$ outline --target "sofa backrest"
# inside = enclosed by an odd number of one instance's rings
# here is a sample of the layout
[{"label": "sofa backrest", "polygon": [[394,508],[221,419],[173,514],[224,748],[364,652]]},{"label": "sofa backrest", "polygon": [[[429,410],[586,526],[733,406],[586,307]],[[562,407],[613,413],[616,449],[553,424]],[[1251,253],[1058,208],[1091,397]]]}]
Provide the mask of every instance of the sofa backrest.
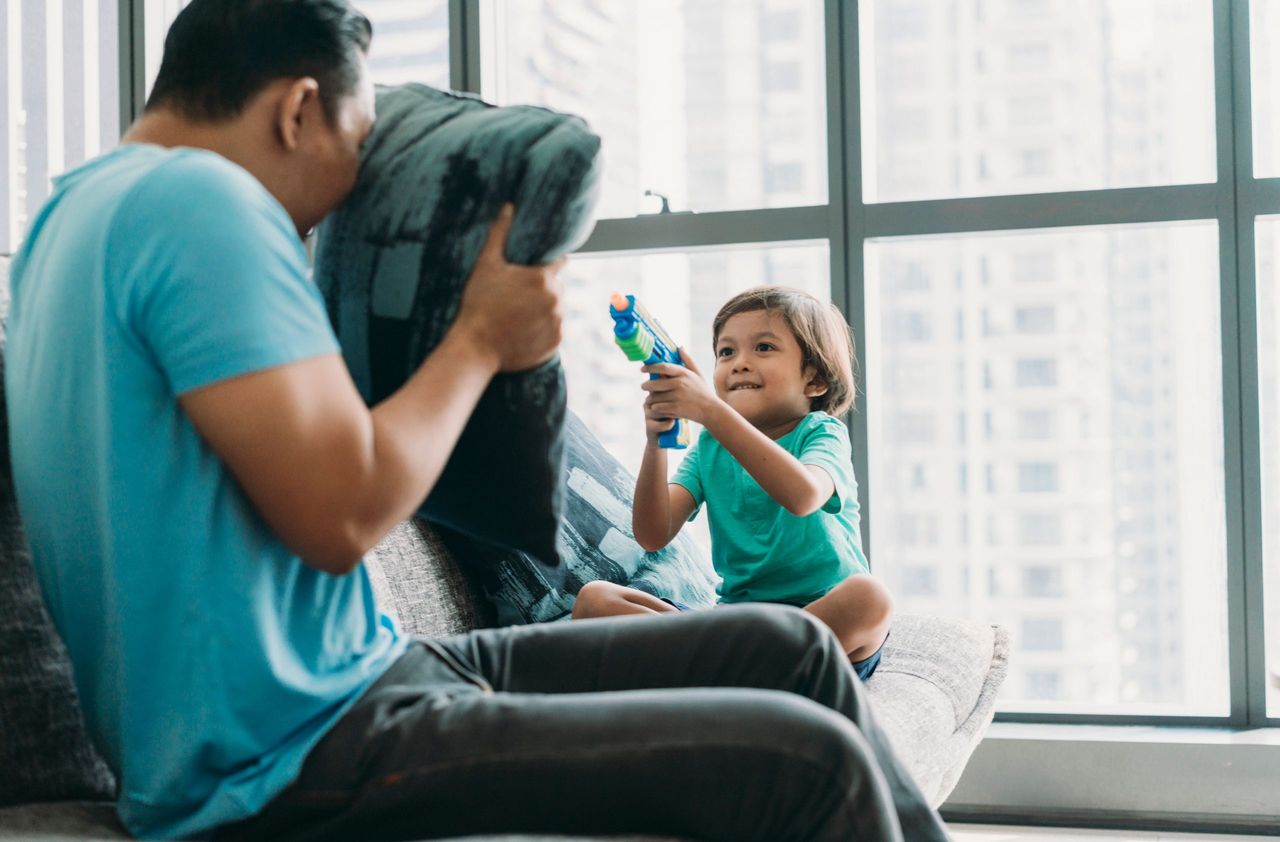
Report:
[{"label": "sofa backrest", "polygon": [[419,519],[401,522],[364,560],[380,606],[396,617],[403,632],[424,637],[442,637],[494,625],[493,608],[482,598],[479,586],[463,572],[429,524]]}]

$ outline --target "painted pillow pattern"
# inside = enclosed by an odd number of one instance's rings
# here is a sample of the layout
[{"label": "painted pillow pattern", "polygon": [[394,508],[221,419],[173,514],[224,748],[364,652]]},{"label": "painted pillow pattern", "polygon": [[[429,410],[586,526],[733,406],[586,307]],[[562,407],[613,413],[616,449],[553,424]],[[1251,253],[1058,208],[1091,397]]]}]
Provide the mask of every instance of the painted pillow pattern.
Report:
[{"label": "painted pillow pattern", "polygon": [[585,582],[600,579],[626,585],[697,608],[715,605],[717,580],[706,552],[683,532],[663,550],[647,554],[634,540],[630,524],[635,477],[611,456],[584,423],[570,411],[565,424],[566,456],[565,464],[566,506],[558,550],[564,566],[562,577],[549,577],[544,567],[524,553],[492,550],[477,553],[451,530],[439,529],[440,536],[454,557],[478,580],[485,594],[495,607],[497,625],[521,624],[566,619],[570,616],[576,593]]}]

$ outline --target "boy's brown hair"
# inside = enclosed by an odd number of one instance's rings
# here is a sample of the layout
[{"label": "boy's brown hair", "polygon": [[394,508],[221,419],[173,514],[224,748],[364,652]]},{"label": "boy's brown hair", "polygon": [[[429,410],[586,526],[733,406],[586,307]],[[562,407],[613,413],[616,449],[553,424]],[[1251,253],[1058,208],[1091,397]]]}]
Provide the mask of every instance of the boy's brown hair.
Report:
[{"label": "boy's brown hair", "polygon": [[851,331],[843,315],[834,304],[825,304],[802,290],[777,286],[760,286],[738,294],[723,305],[713,320],[713,349],[718,342],[719,335],[729,318],[740,313],[762,311],[780,315],[796,337],[802,353],[802,368],[811,365],[815,370],[815,382],[828,388],[825,393],[811,399],[811,411],[822,411],[835,416],[841,415],[852,405],[856,392],[854,369],[856,365]]}]

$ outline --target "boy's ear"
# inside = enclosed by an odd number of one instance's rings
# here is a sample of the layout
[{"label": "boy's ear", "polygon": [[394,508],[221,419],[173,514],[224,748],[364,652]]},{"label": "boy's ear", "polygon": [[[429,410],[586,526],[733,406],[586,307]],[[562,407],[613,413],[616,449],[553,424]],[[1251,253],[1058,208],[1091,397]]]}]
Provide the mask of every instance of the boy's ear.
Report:
[{"label": "boy's ear", "polygon": [[805,374],[807,381],[804,391],[805,396],[809,398],[815,398],[826,394],[829,390],[828,384],[818,376],[816,370],[811,366],[806,368]]}]

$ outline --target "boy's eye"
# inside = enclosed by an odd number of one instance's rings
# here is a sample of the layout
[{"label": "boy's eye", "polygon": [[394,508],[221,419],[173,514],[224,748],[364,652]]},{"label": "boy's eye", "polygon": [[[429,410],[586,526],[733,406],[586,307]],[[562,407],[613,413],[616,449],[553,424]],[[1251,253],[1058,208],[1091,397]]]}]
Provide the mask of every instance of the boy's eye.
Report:
[{"label": "boy's eye", "polygon": [[717,356],[722,357],[730,356],[733,353],[732,348],[727,347],[723,347],[717,352]]},{"label": "boy's eye", "polygon": [[766,342],[762,342],[757,344],[756,348],[757,352],[765,352],[770,351],[776,348],[771,344]]}]

